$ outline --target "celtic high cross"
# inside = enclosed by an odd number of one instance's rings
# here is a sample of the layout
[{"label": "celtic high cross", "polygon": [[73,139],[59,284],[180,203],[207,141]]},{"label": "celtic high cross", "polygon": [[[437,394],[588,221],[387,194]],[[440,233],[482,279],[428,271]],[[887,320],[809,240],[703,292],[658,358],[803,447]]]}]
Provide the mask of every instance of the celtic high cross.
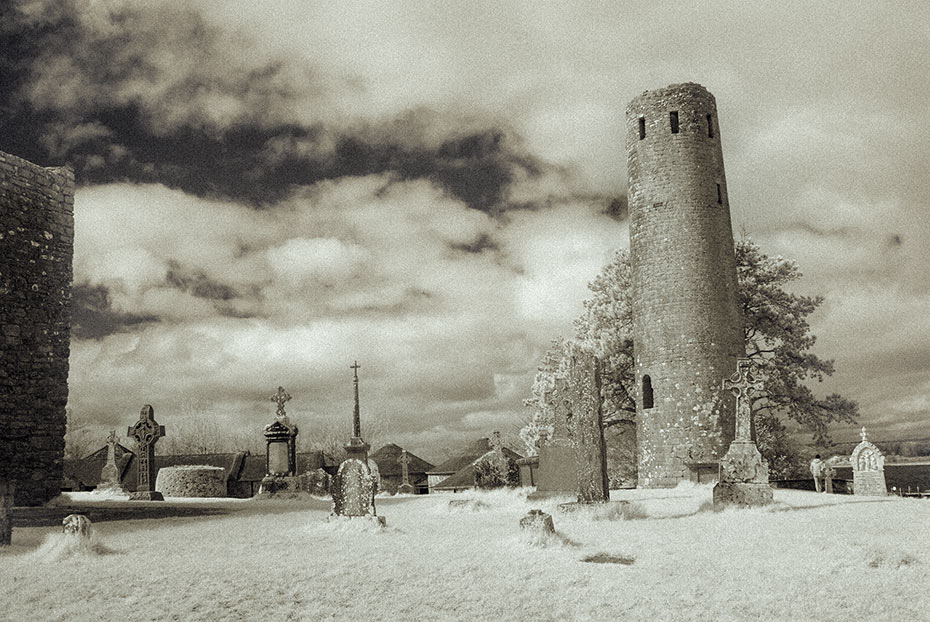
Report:
[{"label": "celtic high cross", "polygon": [[292,398],[280,385],[275,393],[269,399],[277,404],[276,417],[282,419],[286,416],[284,404]]},{"label": "celtic high cross", "polygon": [[728,378],[723,380],[723,389],[731,392],[736,398],[736,422],[735,441],[751,442],[751,406],[748,398],[751,391],[760,391],[764,388],[764,384],[761,380],[757,380],[751,371],[751,360],[742,358],[737,360],[737,371]]},{"label": "celtic high cross", "polygon": [[137,473],[137,492],[151,492],[155,491],[154,445],[161,437],[165,436],[165,426],[157,424],[154,418],[154,410],[151,405],[145,405],[141,410],[139,421],[134,426],[129,428],[127,434],[136,441],[139,461]]}]

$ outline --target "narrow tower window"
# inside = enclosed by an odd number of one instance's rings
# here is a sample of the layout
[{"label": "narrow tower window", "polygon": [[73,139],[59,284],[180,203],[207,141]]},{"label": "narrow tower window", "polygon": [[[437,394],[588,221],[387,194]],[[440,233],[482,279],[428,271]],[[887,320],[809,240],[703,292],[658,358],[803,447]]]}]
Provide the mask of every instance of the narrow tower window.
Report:
[{"label": "narrow tower window", "polygon": [[708,137],[713,138],[714,136],[713,118],[711,114],[706,115],[708,131]]},{"label": "narrow tower window", "polygon": [[639,117],[639,136],[640,140],[644,139],[646,135],[646,126],[644,117]]},{"label": "narrow tower window", "polygon": [[652,385],[650,375],[644,375],[642,379],[642,395],[643,409],[649,409],[653,408],[654,402],[654,398]]},{"label": "narrow tower window", "polygon": [[717,197],[717,202],[718,204],[722,204],[722,193],[721,186],[718,182],[716,185]]},{"label": "narrow tower window", "polygon": [[670,115],[671,133],[675,134],[679,133],[679,118],[678,111],[671,111]]}]

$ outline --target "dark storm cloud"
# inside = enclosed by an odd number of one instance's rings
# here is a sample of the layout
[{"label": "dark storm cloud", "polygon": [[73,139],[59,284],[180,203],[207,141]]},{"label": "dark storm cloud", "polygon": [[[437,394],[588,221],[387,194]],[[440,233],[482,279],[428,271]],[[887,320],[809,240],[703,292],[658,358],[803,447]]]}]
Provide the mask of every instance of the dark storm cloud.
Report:
[{"label": "dark storm cloud", "polygon": [[[471,207],[488,212],[500,211],[506,190],[516,176],[539,176],[543,164],[517,147],[518,142],[504,130],[492,127],[452,133],[445,139],[422,145],[405,138],[404,125],[422,123],[412,112],[386,122],[391,131],[331,129],[324,123],[289,122],[283,113],[309,90],[318,95],[326,88],[314,81],[312,69],[274,58],[253,67],[205,68],[199,62],[173,72],[157,62],[165,53],[204,59],[205,66],[230,42],[194,12],[181,9],[124,8],[106,15],[105,27],[85,16],[82,20],[69,2],[50,6],[39,17],[14,8],[0,31],[3,53],[0,104],[4,117],[0,149],[43,164],[71,163],[79,184],[100,184],[119,181],[161,184],[203,197],[227,198],[258,206],[277,202],[298,186],[341,177],[388,173],[401,180],[428,179]],[[171,32],[167,42],[161,39],[162,32]]]},{"label": "dark storm cloud", "polygon": [[105,286],[91,286],[78,284],[73,287],[72,310],[72,335],[77,339],[100,339],[109,335],[129,330],[141,324],[158,321],[154,316],[150,316],[121,313],[114,311],[110,303],[109,292]]},{"label": "dark storm cloud", "polygon": [[237,292],[227,285],[213,281],[202,272],[197,272],[193,274],[185,274],[177,262],[170,262],[166,277],[168,284],[184,292],[189,293],[195,297],[221,301],[227,301],[237,297]]}]

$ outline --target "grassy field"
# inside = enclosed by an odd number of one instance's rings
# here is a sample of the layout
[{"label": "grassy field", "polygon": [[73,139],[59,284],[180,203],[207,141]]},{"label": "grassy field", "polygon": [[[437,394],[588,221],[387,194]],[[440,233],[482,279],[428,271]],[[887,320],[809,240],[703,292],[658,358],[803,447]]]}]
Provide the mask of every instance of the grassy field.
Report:
[{"label": "grassy field", "polygon": [[[231,510],[229,515],[98,522],[96,549],[73,553],[54,527],[15,528],[12,546],[0,552],[0,618],[11,620],[516,620],[919,620],[930,616],[930,501],[890,497],[873,499],[776,489],[775,504],[764,509],[711,511],[709,486],[682,486],[673,490],[614,490],[611,497],[629,501],[624,515],[616,506],[566,514],[555,509],[558,501],[526,502],[524,490],[379,499],[378,513],[388,518],[383,531],[363,521],[328,520],[329,502],[216,501]],[[519,527],[519,519],[532,507],[552,513],[558,537],[532,541]],[[595,556],[622,558],[629,564],[585,563],[582,559]],[[449,507],[450,499],[472,500],[463,507]]]}]

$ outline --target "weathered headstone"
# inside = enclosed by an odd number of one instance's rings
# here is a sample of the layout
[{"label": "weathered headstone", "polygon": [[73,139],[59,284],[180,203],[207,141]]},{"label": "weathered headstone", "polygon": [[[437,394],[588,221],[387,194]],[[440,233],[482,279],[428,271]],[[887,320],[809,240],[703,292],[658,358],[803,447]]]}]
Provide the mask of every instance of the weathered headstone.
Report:
[{"label": "weathered headstone", "polygon": [[527,530],[539,535],[550,535],[555,533],[553,520],[551,515],[538,509],[531,509],[519,522],[521,529]]},{"label": "weathered headstone", "polygon": [[830,494],[834,493],[833,484],[833,478],[835,475],[835,468],[828,462],[824,462],[822,468],[822,472],[825,488],[825,493]]},{"label": "weathered headstone", "polygon": [[751,391],[757,391],[764,388],[764,384],[752,375],[750,359],[737,359],[737,371],[729,378],[723,380],[723,390],[732,392],[736,399],[736,430],[735,437],[720,463],[720,478],[713,491],[713,503],[716,510],[730,505],[749,506],[765,505],[772,502],[773,494],[768,482],[768,464],[762,457],[751,437],[751,410],[748,397]]},{"label": "weathered headstone", "polygon": [[584,504],[606,502],[609,498],[609,490],[601,402],[599,365],[596,357],[592,354],[570,346],[569,351],[571,362],[569,373],[569,385],[571,389],[571,405],[574,428],[572,434],[575,458],[575,472],[577,484],[577,501]]},{"label": "weathered headstone", "polygon": [[115,431],[111,431],[107,438],[107,459],[106,463],[101,470],[100,480],[96,490],[102,492],[112,492],[125,493],[120,478],[120,474],[118,466],[116,462],[116,446],[118,442]]},{"label": "weathered headstone", "polygon": [[0,480],[0,546],[8,546],[11,544],[14,495],[15,486],[13,482],[9,480]]},{"label": "weathered headstone", "polygon": [[561,368],[555,375],[553,388],[543,397],[551,405],[553,413],[553,430],[549,438],[540,443],[538,465],[535,475],[537,490],[528,497],[536,499],[575,493],[577,484],[575,473],[575,454],[573,444],[573,427],[569,380],[567,370]]},{"label": "weathered headstone", "polygon": [[127,434],[136,441],[137,449],[137,484],[136,491],[130,494],[130,500],[163,500],[162,494],[155,491],[155,478],[154,447],[156,442],[165,435],[165,428],[154,420],[154,408],[150,405],[145,405],[141,411],[139,420],[134,426],[129,428]]},{"label": "weathered headstone", "polygon": [[87,516],[80,514],[71,514],[64,518],[62,524],[62,533],[73,536],[78,539],[90,539],[92,532],[92,527],[91,522]]},{"label": "weathered headstone", "polygon": [[401,455],[398,461],[401,465],[402,469],[402,482],[398,487],[397,492],[403,494],[413,494],[415,490],[414,486],[410,484],[409,477],[409,465],[410,459],[407,454],[406,450],[402,450]]},{"label": "weathered headstone", "polygon": [[854,449],[850,458],[853,476],[853,491],[855,495],[876,496],[883,496],[887,494],[887,488],[884,473],[884,456],[874,444],[867,440],[866,428],[863,426],[861,430],[861,441]]}]

